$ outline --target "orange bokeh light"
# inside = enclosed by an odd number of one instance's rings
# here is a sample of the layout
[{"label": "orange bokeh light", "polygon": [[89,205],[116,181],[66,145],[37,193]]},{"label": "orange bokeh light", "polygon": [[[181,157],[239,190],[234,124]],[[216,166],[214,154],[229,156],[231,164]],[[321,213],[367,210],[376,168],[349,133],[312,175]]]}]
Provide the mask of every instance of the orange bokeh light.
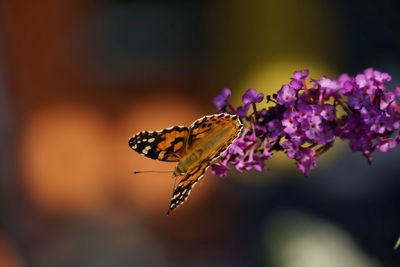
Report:
[{"label": "orange bokeh light", "polygon": [[56,212],[81,211],[86,211],[95,209],[104,203],[105,189],[104,179],[107,168],[106,155],[107,149],[105,124],[95,112],[78,106],[51,106],[43,109],[32,116],[23,130],[20,145],[21,164],[24,184],[28,192],[36,204],[45,209]]}]

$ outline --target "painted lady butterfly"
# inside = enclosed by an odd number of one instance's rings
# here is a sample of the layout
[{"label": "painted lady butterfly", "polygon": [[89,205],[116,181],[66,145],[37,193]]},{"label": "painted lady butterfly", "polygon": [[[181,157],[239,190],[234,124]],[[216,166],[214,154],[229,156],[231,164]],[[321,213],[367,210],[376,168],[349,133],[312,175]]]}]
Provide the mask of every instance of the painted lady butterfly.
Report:
[{"label": "painted lady butterfly", "polygon": [[179,162],[173,173],[175,177],[182,177],[174,190],[168,211],[168,214],[175,209],[185,201],[189,195],[191,190],[202,177],[211,163],[221,155],[240,134],[243,127],[237,115],[233,115],[225,113],[211,115],[205,116],[193,122],[191,126],[176,126],[158,131],[143,131],[138,133],[129,139],[129,146],[134,150],[144,156],[157,160],[172,162]]}]

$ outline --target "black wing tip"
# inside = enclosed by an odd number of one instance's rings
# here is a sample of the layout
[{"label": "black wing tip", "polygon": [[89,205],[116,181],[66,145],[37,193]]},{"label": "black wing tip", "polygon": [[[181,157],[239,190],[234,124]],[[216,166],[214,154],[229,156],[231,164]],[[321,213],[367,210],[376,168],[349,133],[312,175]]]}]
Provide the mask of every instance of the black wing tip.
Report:
[{"label": "black wing tip", "polygon": [[179,202],[175,203],[176,202],[171,202],[168,208],[167,215],[170,215],[172,211],[176,210],[178,207],[182,205],[184,201],[183,202]]},{"label": "black wing tip", "polygon": [[171,213],[173,211],[177,208],[175,207],[177,206],[171,207],[171,203],[170,206],[169,206],[166,214],[168,217]]},{"label": "black wing tip", "polygon": [[128,143],[129,147],[132,147],[134,144],[135,137],[131,137],[130,139],[129,137]]},{"label": "black wing tip", "polygon": [[136,144],[137,141],[139,137],[140,133],[143,133],[141,132],[134,134],[133,136],[128,139],[128,143],[131,148],[134,144]]}]

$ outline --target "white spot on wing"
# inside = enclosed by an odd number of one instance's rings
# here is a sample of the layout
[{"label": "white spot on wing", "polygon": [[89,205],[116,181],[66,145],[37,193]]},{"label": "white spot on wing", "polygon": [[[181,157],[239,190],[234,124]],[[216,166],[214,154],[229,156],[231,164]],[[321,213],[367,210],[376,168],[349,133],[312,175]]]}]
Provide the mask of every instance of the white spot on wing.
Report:
[{"label": "white spot on wing", "polygon": [[153,143],[151,142],[155,141],[155,138],[150,138],[149,140],[148,138],[148,143]]},{"label": "white spot on wing", "polygon": [[146,155],[151,148],[151,146],[146,146],[142,151],[142,153]]}]

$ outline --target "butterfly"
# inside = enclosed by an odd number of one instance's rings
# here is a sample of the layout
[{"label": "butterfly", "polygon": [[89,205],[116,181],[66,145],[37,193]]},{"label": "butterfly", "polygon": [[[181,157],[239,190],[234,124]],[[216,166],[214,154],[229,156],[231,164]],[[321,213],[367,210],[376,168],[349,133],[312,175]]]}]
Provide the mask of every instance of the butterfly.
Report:
[{"label": "butterfly", "polygon": [[216,160],[234,141],[241,133],[243,126],[238,116],[224,113],[205,116],[195,121],[189,126],[175,126],[158,131],[143,131],[138,133],[129,139],[129,146],[138,153],[149,158],[157,160],[178,163],[173,173],[174,177],[179,177],[180,181],[174,190],[172,196],[167,214],[168,214],[182,204],[188,197],[192,189],[202,177],[212,162]]}]

